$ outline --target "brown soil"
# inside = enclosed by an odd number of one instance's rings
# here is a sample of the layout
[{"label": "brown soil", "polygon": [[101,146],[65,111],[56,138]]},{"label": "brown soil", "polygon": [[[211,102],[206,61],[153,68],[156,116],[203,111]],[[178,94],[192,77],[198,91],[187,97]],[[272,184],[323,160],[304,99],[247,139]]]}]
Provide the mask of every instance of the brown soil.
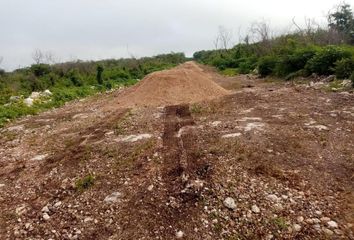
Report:
[{"label": "brown soil", "polygon": [[162,106],[186,103],[196,102],[213,99],[227,94],[229,92],[215,83],[209,74],[208,74],[198,65],[194,62],[187,62],[173,69],[156,72],[150,74],[129,90],[123,93],[117,100],[119,106],[127,107],[138,106]]},{"label": "brown soil", "polygon": [[[174,102],[170,99],[162,101],[160,97],[147,101],[140,97],[133,98],[133,94],[150,88],[141,85],[153,86],[155,80],[142,82],[131,89],[116,91],[91,97],[84,100],[70,103],[61,108],[21,119],[0,130],[0,239],[175,239],[178,231],[183,231],[183,239],[353,239],[354,207],[354,187],[353,183],[354,163],[354,95],[350,93],[328,92],[311,88],[306,85],[298,85],[261,79],[251,76],[223,77],[210,68],[189,63],[171,72],[191,67],[229,90],[228,95],[221,89],[220,97],[209,100],[197,101],[192,95]],[[77,182],[89,175],[94,176],[94,183],[83,188],[77,188]],[[134,141],[123,141],[128,135],[150,134],[151,138]],[[168,105],[161,107],[120,108],[129,105],[128,96],[138,105]],[[226,197],[232,197],[236,203],[236,208],[232,210],[225,207],[223,202]],[[116,192],[121,193],[115,202],[106,202],[105,198]],[[338,228],[328,227],[329,219],[338,223]],[[45,220],[43,209],[47,205],[49,219]],[[252,211],[253,204],[259,208],[259,212]],[[277,200],[270,200],[269,194],[275,195]],[[298,224],[300,229],[295,230],[294,224]]]}]

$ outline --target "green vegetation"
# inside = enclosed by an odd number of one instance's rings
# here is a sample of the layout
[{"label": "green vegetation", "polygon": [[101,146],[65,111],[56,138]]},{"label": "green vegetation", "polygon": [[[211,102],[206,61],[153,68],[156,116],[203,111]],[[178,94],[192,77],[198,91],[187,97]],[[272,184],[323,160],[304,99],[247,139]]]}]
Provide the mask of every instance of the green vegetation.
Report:
[{"label": "green vegetation", "polygon": [[288,225],[286,224],[286,220],[282,217],[278,217],[273,219],[272,220],[275,226],[277,226],[278,229],[282,230],[286,229]]},{"label": "green vegetation", "polygon": [[91,174],[88,175],[81,179],[79,179],[75,182],[75,186],[76,190],[81,192],[89,188],[94,185],[95,180],[95,176],[94,176]]},{"label": "green vegetation", "polygon": [[[0,73],[0,127],[10,120],[29,114],[35,114],[44,110],[63,105],[66,102],[92,95],[96,93],[124,86],[129,86],[134,84],[148,74],[155,71],[171,68],[187,60],[183,53],[172,53],[138,59],[129,59],[107,60],[92,62],[77,61],[51,65],[42,63],[34,64],[27,68],[18,69],[9,73],[2,71]],[[31,95],[32,92],[42,92],[47,89],[53,94],[46,97],[42,97],[34,101],[32,106],[24,105],[23,100]]]},{"label": "green vegetation", "polygon": [[[257,43],[248,45],[244,44],[237,44],[234,48],[227,50],[202,51],[194,54],[194,58],[199,62],[217,67],[223,74],[232,76],[238,73],[246,74],[256,70],[262,77],[271,76],[282,77],[288,80],[300,76],[308,76],[312,74],[327,75],[336,74],[337,78],[344,79],[349,77],[353,71],[354,53],[354,46],[346,45],[331,45],[323,46],[311,44],[306,44],[298,42],[294,45],[293,36],[283,36],[280,38],[287,38],[287,41],[292,43],[277,43],[275,39],[274,46],[271,52],[264,55],[260,54],[258,55],[256,49],[253,53],[249,53],[254,49],[260,47]],[[240,49],[248,49],[246,56],[238,56],[237,52],[240,52]]]},{"label": "green vegetation", "polygon": [[287,80],[302,76],[308,76],[312,74],[323,75],[328,75],[335,74],[337,78],[342,79],[349,78],[353,72],[354,46],[354,22],[353,13],[348,4],[341,4],[329,17],[328,28],[311,28],[291,33],[273,38],[269,37],[269,29],[266,23],[259,23],[255,32],[259,33],[259,41],[250,44],[248,36],[243,43],[238,44],[230,49],[225,48],[213,50],[195,52],[194,59],[201,63],[214,66],[220,70],[225,75],[234,75],[238,73],[246,74],[253,72],[258,72],[261,77],[272,76],[285,78]]}]

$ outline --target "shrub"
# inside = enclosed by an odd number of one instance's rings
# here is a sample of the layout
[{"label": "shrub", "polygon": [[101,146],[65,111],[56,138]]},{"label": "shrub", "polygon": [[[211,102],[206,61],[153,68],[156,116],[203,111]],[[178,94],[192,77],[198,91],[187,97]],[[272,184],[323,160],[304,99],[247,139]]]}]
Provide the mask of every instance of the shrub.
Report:
[{"label": "shrub", "polygon": [[335,65],[334,69],[336,77],[339,79],[345,79],[350,77],[353,71],[354,67],[354,59],[352,58],[346,58],[348,59],[343,59],[336,62]]},{"label": "shrub", "polygon": [[306,49],[301,49],[296,51],[292,54],[283,56],[279,62],[278,62],[275,70],[275,74],[280,77],[285,76],[298,71],[304,68],[307,62],[316,54],[316,50],[312,48],[308,48]]},{"label": "shrub", "polygon": [[50,65],[46,64],[35,64],[30,67],[30,71],[37,77],[39,77],[43,76],[47,74],[51,71]]},{"label": "shrub", "polygon": [[352,83],[352,87],[354,88],[354,71],[353,71],[350,77],[350,79]]},{"label": "shrub", "polygon": [[238,69],[239,73],[243,74],[247,74],[254,70],[255,69],[257,64],[257,60],[255,58],[251,58],[251,57],[249,58],[244,58],[240,59],[240,61],[238,65]]},{"label": "shrub", "polygon": [[76,69],[71,69],[67,74],[67,76],[70,80],[74,86],[82,86],[83,84],[83,82],[80,74],[78,70]]},{"label": "shrub", "polygon": [[96,77],[97,83],[100,85],[104,84],[103,83],[102,72],[103,74],[104,69],[102,65],[97,65],[96,72],[97,70]]},{"label": "shrub", "polygon": [[278,58],[275,56],[267,56],[260,58],[260,59],[258,63],[258,68],[259,74],[263,77],[273,74],[277,63],[278,63]]},{"label": "shrub", "polygon": [[228,66],[228,60],[224,58],[221,56],[215,56],[212,60],[211,64],[215,67],[216,67],[220,70],[223,70],[227,68]]},{"label": "shrub", "polygon": [[315,73],[321,75],[329,75],[334,73],[334,69],[333,68],[338,60],[340,60],[344,58],[348,58],[351,56],[350,52],[346,51],[339,47],[333,46],[328,46],[319,51],[313,58],[308,61],[306,65],[306,69],[311,73]]}]

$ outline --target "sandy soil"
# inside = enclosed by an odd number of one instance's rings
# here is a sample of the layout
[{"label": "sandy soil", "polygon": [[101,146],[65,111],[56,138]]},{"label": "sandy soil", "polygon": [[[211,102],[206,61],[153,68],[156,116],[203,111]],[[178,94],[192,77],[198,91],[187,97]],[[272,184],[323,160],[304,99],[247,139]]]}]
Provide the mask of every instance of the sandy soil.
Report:
[{"label": "sandy soil", "polygon": [[[231,92],[218,98],[196,102],[195,98],[176,105],[123,108],[119,105],[122,99],[132,94],[131,89],[93,96],[82,101],[72,102],[61,108],[18,120],[0,131],[0,239],[245,239],[353,239],[354,207],[353,181],[354,165],[354,95],[350,93],[335,93],[318,90],[301,85],[265,81],[252,76],[222,77],[207,67],[197,66],[203,74]],[[78,182],[86,176],[91,176],[95,179],[80,188]]]}]

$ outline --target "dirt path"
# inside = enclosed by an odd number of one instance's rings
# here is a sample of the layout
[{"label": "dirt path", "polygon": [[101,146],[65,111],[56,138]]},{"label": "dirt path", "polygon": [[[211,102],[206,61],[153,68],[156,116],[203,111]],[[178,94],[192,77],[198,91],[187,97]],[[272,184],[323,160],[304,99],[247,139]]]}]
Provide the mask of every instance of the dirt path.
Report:
[{"label": "dirt path", "polygon": [[[217,99],[196,103],[186,103],[161,107],[121,108],[117,102],[122,93],[118,91],[97,96],[69,104],[59,109],[19,120],[0,131],[0,239],[258,239],[353,239],[354,187],[353,183],[354,163],[354,95],[349,93],[332,93],[312,89],[305,86],[265,81],[251,76],[243,76],[228,78],[221,76],[206,67],[201,67],[202,72],[233,93]],[[227,197],[235,202],[225,203]]]}]

